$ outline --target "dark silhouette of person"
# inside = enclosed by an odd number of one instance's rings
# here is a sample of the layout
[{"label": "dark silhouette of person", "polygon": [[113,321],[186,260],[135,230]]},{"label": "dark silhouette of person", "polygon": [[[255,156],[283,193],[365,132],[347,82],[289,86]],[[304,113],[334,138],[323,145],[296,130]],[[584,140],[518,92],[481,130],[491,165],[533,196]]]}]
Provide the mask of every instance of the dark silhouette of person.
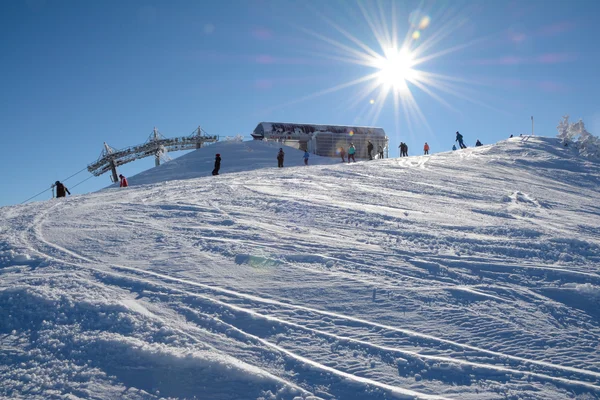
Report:
[{"label": "dark silhouette of person", "polygon": [[213,172],[212,170],[212,175],[219,175],[219,172],[221,164],[221,158],[220,154],[216,154],[215,158],[215,162]]},{"label": "dark silhouette of person", "polygon": [[282,148],[280,148],[278,153],[277,155],[278,167],[280,168],[284,167],[284,156],[285,154]]},{"label": "dark silhouette of person", "polygon": [[372,153],[374,147],[370,140],[369,139],[367,148],[369,159],[369,160],[373,160]]},{"label": "dark silhouette of person", "polygon": [[55,182],[56,192],[56,196],[57,198],[62,197],[66,197],[67,192],[70,196],[71,194],[67,188],[59,181],[57,181]]}]

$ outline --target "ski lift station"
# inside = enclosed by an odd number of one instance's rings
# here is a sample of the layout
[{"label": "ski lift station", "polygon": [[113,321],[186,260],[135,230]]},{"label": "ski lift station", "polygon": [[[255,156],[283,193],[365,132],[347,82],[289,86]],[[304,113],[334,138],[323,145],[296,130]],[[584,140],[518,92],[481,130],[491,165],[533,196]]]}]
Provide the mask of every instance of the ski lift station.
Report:
[{"label": "ski lift station", "polygon": [[355,145],[357,158],[368,158],[367,143],[370,140],[374,147],[373,155],[377,152],[379,146],[383,147],[386,158],[388,153],[388,138],[382,128],[372,127],[363,127],[332,125],[322,125],[287,123],[268,122],[260,122],[251,135],[256,140],[272,140],[302,150],[307,150],[311,153],[321,156],[332,157],[338,157],[341,147],[347,152],[351,142]]}]

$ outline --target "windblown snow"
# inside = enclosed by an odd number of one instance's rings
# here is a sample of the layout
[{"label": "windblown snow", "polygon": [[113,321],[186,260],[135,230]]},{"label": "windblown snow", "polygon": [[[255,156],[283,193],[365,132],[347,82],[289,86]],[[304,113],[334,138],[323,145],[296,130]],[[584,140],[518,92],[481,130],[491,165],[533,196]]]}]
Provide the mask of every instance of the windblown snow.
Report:
[{"label": "windblown snow", "polygon": [[[0,209],[0,397],[20,399],[351,399],[591,399],[600,398],[600,165],[583,158],[551,138],[524,137],[486,146],[426,156],[349,163],[313,156],[305,167],[299,151],[286,147],[285,168],[276,168],[277,145],[260,142],[219,143],[193,152],[129,179],[131,187],[123,189],[113,187],[94,193]],[[221,176],[209,176],[216,151],[222,155]]]}]

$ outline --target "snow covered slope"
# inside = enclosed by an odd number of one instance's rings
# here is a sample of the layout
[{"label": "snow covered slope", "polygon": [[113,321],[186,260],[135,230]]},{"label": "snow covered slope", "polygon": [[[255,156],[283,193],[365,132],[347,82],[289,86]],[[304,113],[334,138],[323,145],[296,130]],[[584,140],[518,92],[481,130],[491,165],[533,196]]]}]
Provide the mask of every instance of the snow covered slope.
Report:
[{"label": "snow covered slope", "polygon": [[[269,168],[277,168],[276,156],[281,147],[285,152],[284,167],[299,166],[304,166],[303,156],[305,152],[294,148],[273,142],[253,141],[240,142],[230,141],[216,143],[189,153],[168,162],[158,167],[147,170],[129,179],[130,186],[136,185],[169,181],[177,179],[188,179],[206,176],[212,176],[212,171],[214,167],[215,155],[220,154],[222,159],[220,173],[223,174]],[[333,159],[310,154],[309,165],[335,164],[340,163],[341,159]]]},{"label": "snow covered slope", "polygon": [[[0,209],[0,397],[28,399],[66,398],[337,399],[443,398],[454,399],[592,399],[600,397],[600,184],[600,165],[583,160],[552,138],[515,138],[493,145],[433,155],[365,162],[225,173],[228,162],[234,172],[235,158],[223,153],[223,175],[189,179],[201,169],[210,173],[208,164],[165,165],[130,179],[137,186]],[[274,153],[268,150],[268,158],[256,163],[274,164]],[[229,144],[233,154],[241,152],[244,144]]]}]

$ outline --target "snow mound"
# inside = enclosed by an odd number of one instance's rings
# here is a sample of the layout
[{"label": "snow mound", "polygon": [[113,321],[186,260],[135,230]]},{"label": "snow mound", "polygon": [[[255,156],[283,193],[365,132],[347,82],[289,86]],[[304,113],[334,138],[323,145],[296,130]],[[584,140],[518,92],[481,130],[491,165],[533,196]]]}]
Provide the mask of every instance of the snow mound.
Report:
[{"label": "snow mound", "polygon": [[[222,159],[220,173],[221,175],[230,173],[248,171],[259,169],[277,168],[276,155],[281,147],[285,153],[284,168],[304,166],[303,151],[277,143],[253,140],[244,142],[232,141],[219,142],[196,150],[166,163],[138,174],[128,179],[130,186],[210,176],[214,166],[215,154],[220,154]],[[316,165],[339,164],[341,160],[310,154],[309,165]]]}]

